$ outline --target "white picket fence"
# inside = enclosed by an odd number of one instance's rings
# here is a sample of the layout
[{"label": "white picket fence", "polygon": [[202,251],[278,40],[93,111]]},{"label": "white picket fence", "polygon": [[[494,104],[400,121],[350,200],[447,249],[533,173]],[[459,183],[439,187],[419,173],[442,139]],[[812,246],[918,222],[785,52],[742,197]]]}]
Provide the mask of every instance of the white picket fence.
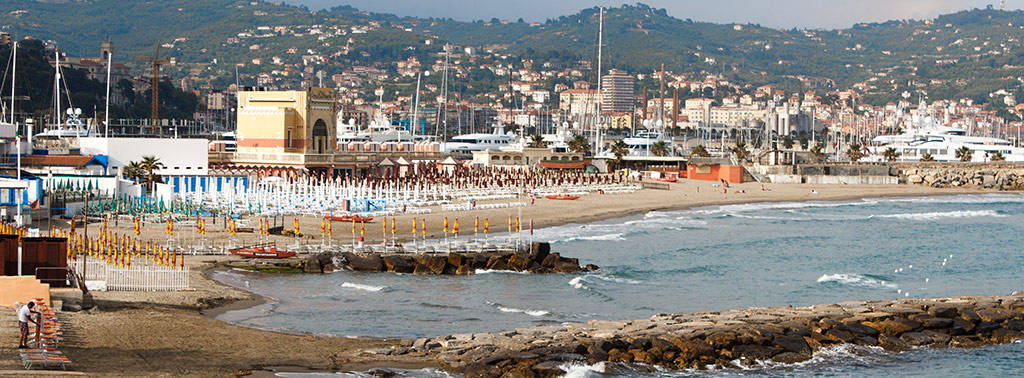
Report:
[{"label": "white picket fence", "polygon": [[190,288],[189,283],[189,268],[178,269],[155,265],[133,265],[131,269],[111,265],[97,259],[89,259],[85,264],[80,261],[68,261],[69,268],[76,272],[80,276],[84,276],[84,280],[94,282],[99,281],[103,282],[106,290],[113,291],[172,291]]}]

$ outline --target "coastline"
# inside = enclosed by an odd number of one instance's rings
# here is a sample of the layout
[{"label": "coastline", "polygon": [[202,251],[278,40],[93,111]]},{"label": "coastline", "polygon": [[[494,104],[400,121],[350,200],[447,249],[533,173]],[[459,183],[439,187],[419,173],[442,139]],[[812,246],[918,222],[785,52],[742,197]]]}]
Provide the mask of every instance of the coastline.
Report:
[{"label": "coastline", "polygon": [[[68,356],[76,363],[76,369],[94,375],[146,374],[203,375],[247,374],[252,370],[283,366],[322,371],[364,370],[376,367],[388,367],[414,369],[440,367],[432,353],[421,352],[395,356],[363,353],[361,351],[404,347],[410,345],[408,340],[394,339],[331,337],[266,330],[222,322],[214,318],[227,311],[251,308],[268,302],[262,296],[217,281],[210,275],[223,267],[220,263],[236,258],[229,256],[196,256],[185,260],[193,270],[192,283],[194,291],[163,293],[129,292],[94,292],[99,308],[79,313],[69,313],[68,323],[78,330],[69,344]],[[538,228],[632,216],[653,211],[676,211],[708,206],[779,202],[838,201],[885,197],[921,197],[942,195],[1002,193],[997,191],[974,189],[937,189],[904,185],[888,186],[770,185],[770,191],[761,192],[758,183],[735,185],[730,190],[747,190],[746,195],[722,195],[718,193],[696,193],[696,187],[710,188],[710,183],[688,183],[674,184],[672,191],[645,190],[625,195],[592,196],[584,201],[538,201],[537,205],[524,207],[524,216],[533,215]],[[455,214],[436,213],[429,215],[432,225],[440,225],[440,217],[463,215],[503,219],[511,209]],[[319,226],[319,218],[302,219],[302,229],[311,230]],[[203,343],[196,338],[213,338],[214,344]],[[402,226],[402,218],[411,222],[412,216],[396,216]],[[278,237],[286,242],[292,238]]]}]

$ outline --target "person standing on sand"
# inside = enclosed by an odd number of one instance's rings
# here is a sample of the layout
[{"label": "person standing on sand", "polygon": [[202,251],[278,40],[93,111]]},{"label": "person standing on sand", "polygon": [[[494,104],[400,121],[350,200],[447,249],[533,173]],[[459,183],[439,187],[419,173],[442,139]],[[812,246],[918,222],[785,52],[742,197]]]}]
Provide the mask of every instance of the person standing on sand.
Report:
[{"label": "person standing on sand", "polygon": [[18,316],[20,329],[19,344],[19,348],[29,348],[26,344],[28,339],[29,331],[28,323],[38,324],[34,319],[34,315],[39,313],[32,310],[36,304],[31,301],[24,305],[18,310]]}]

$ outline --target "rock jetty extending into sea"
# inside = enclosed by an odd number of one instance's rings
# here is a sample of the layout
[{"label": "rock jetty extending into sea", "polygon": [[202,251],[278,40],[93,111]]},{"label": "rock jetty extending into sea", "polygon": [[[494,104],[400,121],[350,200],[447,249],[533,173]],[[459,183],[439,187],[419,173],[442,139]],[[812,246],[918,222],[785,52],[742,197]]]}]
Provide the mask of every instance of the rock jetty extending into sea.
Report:
[{"label": "rock jetty extending into sea", "polygon": [[426,353],[434,354],[444,370],[464,374],[468,377],[533,376],[549,377],[564,375],[563,367],[571,363],[592,363],[603,361],[634,363],[671,369],[706,369],[710,367],[733,367],[755,365],[760,361],[791,363],[809,360],[815,352],[829,346],[846,343],[883,348],[888,351],[905,351],[919,346],[971,348],[990,344],[1009,343],[1024,338],[1024,292],[1006,296],[856,301],[806,307],[757,308],[688,314],[659,314],[647,319],[628,321],[599,321],[527,328],[497,333],[464,334],[417,339],[408,347],[374,352],[387,354]]},{"label": "rock jetty extending into sea", "polygon": [[341,252],[325,252],[311,256],[302,261],[301,268],[307,272],[329,272],[340,269],[348,269],[365,272],[383,272],[448,275],[470,275],[479,270],[490,270],[538,273],[575,273],[600,269],[594,265],[581,266],[578,259],[564,257],[557,253],[550,252],[550,243],[535,242],[530,245],[529,249],[518,252],[508,250],[504,251],[451,252],[437,253],[366,253],[345,251]]}]

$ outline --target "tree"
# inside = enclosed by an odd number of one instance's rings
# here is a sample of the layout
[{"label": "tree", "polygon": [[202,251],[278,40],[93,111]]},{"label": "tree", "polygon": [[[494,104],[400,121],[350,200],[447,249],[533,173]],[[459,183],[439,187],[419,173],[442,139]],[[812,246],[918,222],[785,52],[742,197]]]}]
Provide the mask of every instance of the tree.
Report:
[{"label": "tree", "polygon": [[883,153],[883,157],[887,160],[885,161],[891,162],[896,161],[901,155],[895,148],[889,147],[891,148],[887,148]]},{"label": "tree", "polygon": [[650,152],[656,156],[667,156],[669,153],[668,144],[664,141],[657,141],[650,146]]},{"label": "tree", "polygon": [[920,161],[923,162],[934,162],[935,160],[931,153],[927,153],[927,152],[921,157]]},{"label": "tree", "polygon": [[530,141],[528,143],[528,148],[548,148],[548,142],[543,139],[542,135],[538,134],[533,134]]},{"label": "tree", "polygon": [[123,168],[122,173],[123,177],[137,182],[139,178],[145,177],[148,173],[142,167],[140,163],[135,161],[131,162]]},{"label": "tree", "polygon": [[139,163],[140,168],[145,172],[146,183],[152,188],[154,183],[156,182],[157,177],[155,173],[156,170],[164,168],[164,166],[159,160],[159,159],[153,156],[143,156],[141,161]]},{"label": "tree", "polygon": [[746,160],[749,156],[749,152],[745,143],[741,140],[742,141],[737,141],[735,146],[732,150],[732,152],[736,157],[736,158],[742,162]]},{"label": "tree", "polygon": [[708,157],[712,156],[710,154],[704,145],[697,145],[691,150],[690,155],[692,157]]},{"label": "tree", "polygon": [[972,160],[973,154],[972,150],[965,146],[963,146],[955,151],[955,157],[962,162],[968,162]]},{"label": "tree", "polygon": [[621,167],[623,162],[623,156],[629,153],[628,147],[622,140],[618,140],[611,145],[611,151],[615,158],[614,162],[616,167]]},{"label": "tree", "polygon": [[824,151],[824,147],[822,144],[818,144],[811,148],[810,152],[814,158],[816,162],[824,163],[825,159],[826,159],[826,155]]},{"label": "tree", "polygon": [[590,142],[584,135],[580,134],[575,134],[567,145],[572,152],[581,153],[585,155],[590,155]]},{"label": "tree", "polygon": [[850,159],[852,163],[856,163],[863,157],[863,153],[861,149],[861,145],[858,143],[851,143],[848,147],[846,154]]},{"label": "tree", "polygon": [[1000,152],[998,151],[991,155],[990,160],[994,162],[1001,162],[1006,160],[1005,156]]}]

